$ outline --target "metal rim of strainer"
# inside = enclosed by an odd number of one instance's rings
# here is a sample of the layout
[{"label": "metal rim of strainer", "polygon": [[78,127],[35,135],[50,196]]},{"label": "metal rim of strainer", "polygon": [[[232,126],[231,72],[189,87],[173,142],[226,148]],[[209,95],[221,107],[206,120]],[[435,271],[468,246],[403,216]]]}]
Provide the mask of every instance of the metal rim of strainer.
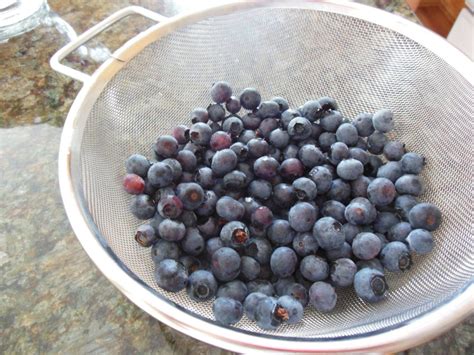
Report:
[{"label": "metal rim of strainer", "polygon": [[[66,120],[61,139],[58,164],[60,188],[64,206],[73,229],[83,247],[99,269],[111,282],[135,304],[154,317],[168,325],[188,335],[216,346],[238,352],[275,351],[298,352],[342,352],[395,351],[409,348],[427,341],[454,326],[474,310],[474,284],[472,280],[446,302],[414,318],[392,327],[354,337],[323,339],[301,339],[256,335],[233,328],[220,326],[210,321],[195,316],[161,296],[130,271],[106,244],[93,220],[83,196],[81,178],[77,173],[82,135],[88,115],[98,97],[112,77],[130,60],[148,45],[175,29],[211,16],[215,16],[253,7],[275,6],[306,8],[343,14],[381,25],[402,34],[426,47],[449,64],[473,84],[472,62],[442,38],[423,28],[404,19],[364,5],[334,0],[313,2],[240,1],[177,16],[167,19],[157,14],[148,16],[161,22],[133,38],[120,48],[90,77],[59,64],[59,60],[65,57],[64,48],[54,55],[50,63],[55,70],[84,82],[84,85],[73,104]],[[131,6],[127,12],[145,14],[146,10]],[[69,52],[80,45],[76,43],[69,46]],[[84,41],[92,37],[84,36]]]}]

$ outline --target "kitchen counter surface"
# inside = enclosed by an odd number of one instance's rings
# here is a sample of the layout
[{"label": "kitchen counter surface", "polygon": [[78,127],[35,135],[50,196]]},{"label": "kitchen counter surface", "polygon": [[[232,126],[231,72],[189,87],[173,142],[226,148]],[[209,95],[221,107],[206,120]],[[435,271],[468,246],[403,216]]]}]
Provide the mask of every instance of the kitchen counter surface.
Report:
[{"label": "kitchen counter surface", "polygon": [[[94,266],[74,236],[63,208],[59,192],[57,173],[57,155],[62,126],[68,111],[81,85],[52,71],[48,62],[53,53],[75,34],[67,24],[80,33],[113,12],[128,5],[139,5],[169,16],[197,7],[196,2],[180,0],[121,0],[99,1],[73,0],[50,0],[49,5],[53,12],[47,13],[43,24],[34,30],[0,45],[0,300],[0,353],[98,353],[223,354],[227,352],[190,338],[155,320],[125,298]],[[472,354],[474,350],[474,318],[471,317],[446,334],[425,345],[409,350],[409,354]],[[97,41],[89,56],[77,54],[70,57],[70,62],[87,72],[92,72],[96,66],[93,59],[102,61],[109,52]],[[136,26],[112,28],[108,34],[107,47],[115,49],[136,31],[130,28],[143,28],[144,23],[137,21]],[[417,21],[403,1],[377,0],[363,2]]]}]

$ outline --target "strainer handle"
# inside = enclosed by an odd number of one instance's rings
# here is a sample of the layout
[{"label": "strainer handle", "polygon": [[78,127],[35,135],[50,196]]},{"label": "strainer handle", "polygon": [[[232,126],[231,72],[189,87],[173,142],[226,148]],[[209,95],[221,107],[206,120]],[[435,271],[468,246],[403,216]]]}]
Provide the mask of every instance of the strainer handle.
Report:
[{"label": "strainer handle", "polygon": [[51,67],[56,71],[84,83],[88,81],[91,76],[80,71],[67,66],[61,63],[62,60],[82,45],[112,25],[129,15],[138,14],[157,22],[163,21],[167,19],[166,17],[147,9],[137,6],[129,6],[114,13],[84,32],[75,39],[60,49],[51,57],[50,62]]}]

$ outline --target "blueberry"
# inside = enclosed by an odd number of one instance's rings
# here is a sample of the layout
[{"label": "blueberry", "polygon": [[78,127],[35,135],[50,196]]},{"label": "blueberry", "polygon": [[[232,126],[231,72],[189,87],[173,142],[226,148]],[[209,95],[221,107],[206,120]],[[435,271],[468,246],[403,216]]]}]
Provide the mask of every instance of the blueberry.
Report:
[{"label": "blueberry", "polygon": [[213,176],[212,169],[211,169],[207,167],[202,167],[197,170],[197,171],[195,175],[195,181],[203,188],[209,189],[214,187],[215,183],[215,180]]},{"label": "blueberry", "polygon": [[393,225],[389,230],[387,234],[387,238],[391,241],[404,241],[412,230],[410,224],[406,222],[400,222],[398,223]]},{"label": "blueberry", "polygon": [[275,118],[280,116],[280,109],[279,104],[273,101],[264,101],[263,103],[262,101],[258,108],[257,113],[258,116],[263,119],[268,118]]},{"label": "blueberry", "polygon": [[347,258],[341,258],[332,263],[330,274],[330,278],[334,285],[338,287],[346,287],[352,285],[354,280],[354,277],[357,271],[357,267],[355,263],[351,259]]},{"label": "blueberry", "polygon": [[441,213],[439,209],[434,205],[430,203],[419,203],[413,207],[410,211],[408,215],[408,219],[413,229],[425,229],[429,231],[432,231],[438,228],[441,223]]},{"label": "blueberry", "polygon": [[165,219],[157,213],[155,213],[153,217],[148,223],[149,224],[154,228],[155,232],[156,235],[159,236],[159,232],[158,230],[159,226]]},{"label": "blueberry", "polygon": [[376,259],[366,260],[361,260],[356,263],[358,271],[364,268],[367,268],[374,269],[381,272],[382,273],[384,272],[384,268],[382,264],[378,258],[374,258]]},{"label": "blueberry", "polygon": [[212,130],[210,126],[204,123],[200,122],[199,122],[192,125],[189,132],[190,138],[193,143],[200,145],[205,145],[209,144],[212,134]]},{"label": "blueberry", "polygon": [[270,180],[276,176],[278,172],[280,165],[277,160],[271,157],[264,157],[266,156],[258,158],[253,165],[255,176],[266,180]]},{"label": "blueberry", "polygon": [[428,254],[433,248],[434,241],[432,235],[429,231],[422,229],[415,229],[409,233],[406,239],[409,249],[414,252],[418,254]]},{"label": "blueberry", "polygon": [[243,217],[245,213],[245,209],[243,205],[238,201],[232,198],[227,196],[222,196],[217,202],[216,207],[216,211],[219,216],[229,221],[239,220]]},{"label": "blueberry", "polygon": [[155,264],[159,264],[162,260],[169,259],[178,260],[181,252],[179,247],[177,243],[172,242],[160,239],[151,247],[151,257]]},{"label": "blueberry", "polygon": [[381,249],[382,244],[379,238],[375,234],[371,233],[359,233],[354,239],[352,243],[352,251],[354,255],[358,258],[362,260],[369,260],[375,258],[379,253]]},{"label": "blueberry", "polygon": [[320,148],[323,152],[328,152],[332,144],[336,143],[336,134],[331,132],[324,132],[319,136],[318,140]]},{"label": "blueberry", "polygon": [[376,176],[380,178],[386,178],[390,180],[394,183],[402,174],[401,166],[399,162],[391,161],[379,167],[377,171],[377,175]]},{"label": "blueberry", "polygon": [[283,158],[284,160],[292,158],[298,158],[298,154],[300,149],[297,145],[291,144],[290,143],[283,151]]},{"label": "blueberry", "polygon": [[239,117],[235,116],[228,116],[224,121],[222,125],[222,127],[223,131],[227,132],[231,137],[235,138],[239,137],[241,133],[244,129],[244,126],[242,121]]},{"label": "blueberry", "polygon": [[292,185],[295,192],[297,198],[304,201],[313,200],[317,195],[317,187],[315,183],[311,179],[304,177],[302,177],[295,180],[294,180]]},{"label": "blueberry", "polygon": [[405,174],[419,174],[421,171],[425,163],[425,158],[419,154],[410,152],[403,155],[400,161],[402,170]]},{"label": "blueberry", "polygon": [[257,304],[259,303],[259,301],[264,299],[268,297],[267,295],[259,292],[255,292],[248,294],[249,295],[245,298],[244,305],[244,310],[247,317],[251,320],[255,320]]},{"label": "blueberry", "polygon": [[168,158],[174,157],[177,154],[178,150],[178,144],[177,140],[173,137],[169,135],[164,135],[159,137],[153,146],[153,149],[156,154],[161,157]]},{"label": "blueberry", "polygon": [[189,255],[196,256],[202,253],[205,249],[205,245],[206,243],[203,237],[197,228],[187,228],[184,238],[181,241],[181,247],[183,252]]},{"label": "blueberry", "polygon": [[393,129],[394,125],[393,118],[393,114],[390,110],[386,109],[382,109],[374,113],[372,121],[373,121],[373,125],[376,130],[385,133],[389,132]]},{"label": "blueberry", "polygon": [[182,183],[177,186],[176,191],[177,195],[183,204],[184,208],[188,210],[194,210],[198,208],[204,201],[205,195],[204,191],[200,185],[196,183]]},{"label": "blueberry", "polygon": [[320,124],[314,123],[312,123],[312,133],[310,137],[311,138],[315,141],[315,144],[319,144],[317,141],[319,137],[323,132],[323,130]]},{"label": "blueberry", "polygon": [[333,286],[325,282],[319,281],[314,283],[313,283],[309,290],[309,301],[314,308],[320,312],[326,313],[331,311],[335,308],[337,300],[337,295]]},{"label": "blueberry", "polygon": [[212,257],[213,253],[217,250],[225,246],[221,238],[215,237],[212,238],[208,239],[206,242],[206,251],[208,256]]},{"label": "blueberry", "polygon": [[261,204],[251,197],[246,197],[239,200],[239,202],[244,206],[245,210],[245,217],[246,219],[250,219],[252,214],[257,208],[261,207]]},{"label": "blueberry", "polygon": [[380,259],[383,265],[388,271],[395,272],[399,272],[404,271],[410,269],[411,265],[411,259],[408,248],[404,243],[398,241],[394,241],[389,243],[384,247],[380,253]]},{"label": "blueberry", "polygon": [[241,106],[248,110],[252,110],[256,109],[259,105],[261,101],[261,96],[259,92],[255,89],[253,88],[246,88],[239,94]]},{"label": "blueberry", "polygon": [[123,186],[125,191],[130,194],[138,195],[143,193],[145,189],[145,182],[141,176],[134,174],[126,174],[123,180]]},{"label": "blueberry", "polygon": [[300,256],[305,256],[316,253],[318,249],[318,245],[316,240],[311,233],[306,232],[304,233],[298,233],[294,239],[293,238],[292,246],[295,252]]},{"label": "blueberry", "polygon": [[232,94],[232,90],[228,82],[223,81],[219,81],[215,83],[214,83],[212,87],[210,92],[212,100],[217,103],[223,103],[227,101],[231,98]]},{"label": "blueberry", "polygon": [[358,140],[354,148],[359,148],[364,150],[365,151],[369,150],[368,149],[368,144],[366,139],[359,136]]},{"label": "blueberry", "polygon": [[331,187],[332,181],[332,175],[330,171],[326,168],[321,166],[316,166],[310,171],[308,175],[315,183],[317,187],[317,190],[318,194],[323,194],[329,191]]},{"label": "blueberry", "polygon": [[247,287],[250,293],[258,292],[270,296],[274,295],[274,290],[273,286],[271,282],[267,280],[257,279],[258,280],[254,280],[247,283]]},{"label": "blueberry", "polygon": [[311,230],[318,216],[318,212],[316,208],[310,204],[306,202],[299,202],[292,207],[289,211],[288,218],[288,222],[292,229],[298,232],[307,232]]},{"label": "blueberry", "polygon": [[216,219],[218,218],[210,216],[212,217],[206,218],[200,218],[202,219],[197,222],[197,227],[198,229],[205,238],[209,238],[209,237],[217,235],[219,232],[221,227],[220,222]]},{"label": "blueberry", "polygon": [[326,96],[318,98],[318,101],[321,106],[322,109],[325,113],[326,114],[338,109],[338,105],[335,99],[327,96]]},{"label": "blueberry", "polygon": [[356,273],[354,279],[354,288],[358,297],[367,302],[372,303],[378,302],[382,300],[388,288],[383,272],[378,270],[366,267],[367,268],[363,268]]},{"label": "blueberry", "polygon": [[417,196],[421,195],[423,192],[423,183],[420,177],[416,175],[407,174],[400,177],[395,181],[395,186],[397,193],[402,194],[400,195],[407,194]]},{"label": "blueberry", "polygon": [[152,218],[155,214],[156,208],[154,203],[150,196],[144,194],[140,194],[133,197],[130,207],[131,212],[136,218],[144,220]]},{"label": "blueberry", "polygon": [[397,161],[401,159],[405,152],[405,145],[397,141],[392,141],[386,143],[383,150],[383,153],[388,160]]},{"label": "blueberry", "polygon": [[325,111],[321,106],[321,105],[318,100],[311,100],[306,102],[299,108],[300,114],[311,122],[313,122],[319,119],[324,115]]},{"label": "blueberry", "polygon": [[237,221],[231,221],[224,225],[220,232],[220,237],[223,242],[224,246],[229,246],[234,248],[238,248],[246,245],[249,239],[249,235],[250,235],[249,231],[247,227],[244,223]]},{"label": "blueberry", "polygon": [[267,239],[260,239],[254,238],[256,239],[250,239],[245,248],[245,255],[249,256],[253,258],[263,265],[269,263],[272,251],[271,245]]},{"label": "blueberry", "polygon": [[289,104],[287,100],[281,97],[274,97],[270,100],[277,103],[279,107],[279,110],[281,113],[289,109]]},{"label": "blueberry", "polygon": [[279,296],[287,295],[292,297],[302,304],[303,308],[304,306],[305,308],[309,301],[309,298],[307,289],[301,284],[295,282],[286,286],[282,291],[283,291],[281,295]]},{"label": "blueberry", "polygon": [[240,274],[241,259],[238,253],[234,249],[227,247],[222,247],[214,252],[212,256],[211,267],[213,273],[216,278],[220,281],[225,282],[230,281],[236,278]]},{"label": "blueberry", "polygon": [[239,112],[241,108],[240,100],[236,97],[234,96],[232,96],[226,101],[225,106],[226,108],[230,113],[235,114]]},{"label": "blueberry", "polygon": [[394,199],[396,195],[395,185],[389,179],[383,178],[375,178],[369,185],[367,190],[367,194],[369,199],[374,205],[379,206],[386,206],[390,204]]},{"label": "blueberry", "polygon": [[230,148],[236,155],[239,161],[240,162],[244,162],[247,160],[248,154],[248,147],[244,144],[240,142],[236,142],[230,146]]},{"label": "blueberry", "polygon": [[351,181],[351,189],[352,197],[356,198],[357,197],[367,197],[367,188],[371,181],[371,179],[363,175],[364,176],[361,176],[355,180]]},{"label": "blueberry", "polygon": [[345,238],[341,223],[331,217],[321,217],[314,225],[313,230],[313,234],[319,246],[324,249],[327,250],[339,248],[344,244]]},{"label": "blueberry", "polygon": [[252,225],[258,228],[265,228],[272,224],[273,217],[273,213],[272,212],[269,208],[265,206],[261,206],[254,211],[251,216],[251,221]]},{"label": "blueberry", "polygon": [[279,128],[277,128],[270,133],[269,138],[269,142],[275,147],[281,149],[285,148],[289,143],[290,139],[288,132],[283,130]]},{"label": "blueberry", "polygon": [[[208,111],[204,108],[200,107],[194,108],[190,115],[191,121],[193,124],[198,122],[207,123],[209,119]],[[180,139],[179,141],[177,137],[178,142],[181,144],[185,143]],[[178,137],[182,137],[181,133]],[[182,126],[185,127],[187,126]]]},{"label": "blueberry", "polygon": [[292,159],[287,159],[282,162],[278,170],[280,175],[284,178],[289,180],[293,180],[297,178],[302,176],[304,173],[304,167],[302,163],[297,159],[295,158],[290,158]]},{"label": "blueberry", "polygon": [[383,165],[383,161],[377,156],[373,155],[369,155],[369,158],[367,163],[364,168],[364,174],[367,176],[371,177],[375,177],[379,168],[379,167]]},{"label": "blueberry", "polygon": [[273,283],[274,291],[275,289],[275,294],[279,296],[285,295],[285,292],[288,286],[296,282],[293,276],[289,276],[291,277],[283,278],[278,278],[276,282]]},{"label": "blueberry", "polygon": [[173,176],[173,181],[179,181],[183,172],[182,167],[178,160],[172,158],[168,158],[161,161],[164,163],[170,166],[172,170]]},{"label": "blueberry", "polygon": [[332,180],[330,189],[327,196],[330,199],[339,201],[343,203],[345,203],[350,199],[351,193],[351,188],[350,184],[345,181],[341,179],[334,179],[336,180]]},{"label": "blueberry", "polygon": [[308,255],[303,258],[300,263],[299,269],[304,278],[313,282],[317,281],[321,281],[327,278],[329,274],[329,266],[327,262],[323,258],[312,255]]},{"label": "blueberry", "polygon": [[372,122],[372,115],[368,113],[362,113],[355,117],[355,118],[352,123],[356,128],[360,137],[367,137],[371,135],[374,131],[373,123]]},{"label": "blueberry", "polygon": [[147,177],[148,168],[149,169],[151,164],[147,158],[141,155],[137,154],[134,154],[127,158],[126,163],[126,170],[128,174],[135,174],[143,178]]},{"label": "blueberry", "polygon": [[233,170],[225,175],[223,179],[223,181],[225,189],[230,190],[240,190],[246,187],[248,183],[248,179],[246,175],[242,172],[237,170]]},{"label": "blueberry", "polygon": [[176,159],[180,164],[184,172],[194,172],[197,166],[197,159],[194,153],[190,151],[186,150],[182,150],[178,152]]},{"label": "blueberry", "polygon": [[[246,114],[241,118],[245,130],[252,130],[247,132],[252,132],[254,136],[253,139],[255,136],[255,132],[253,131],[260,127],[261,121],[262,121],[260,117],[258,117],[256,113],[251,112]],[[249,135],[249,133],[246,134]],[[247,131],[242,131],[245,132]]]},{"label": "blueberry", "polygon": [[273,272],[277,277],[287,277],[292,275],[296,269],[298,259],[292,248],[284,247],[279,247],[274,250],[271,256],[270,261],[270,265]]},{"label": "blueberry", "polygon": [[226,297],[219,297],[214,300],[213,305],[213,313],[215,318],[217,322],[223,325],[232,325],[238,322],[242,318],[243,314],[243,308],[242,304],[238,301],[234,299]]},{"label": "blueberry", "polygon": [[273,330],[280,326],[284,321],[288,320],[288,313],[286,309],[279,305],[276,299],[272,297],[266,297],[265,299],[259,300],[255,309],[255,319],[259,327],[263,329],[269,330]]},{"label": "blueberry", "polygon": [[250,140],[247,144],[248,152],[248,156],[251,158],[259,158],[264,156],[268,154],[270,148],[268,144],[264,139],[260,138],[255,138]]},{"label": "blueberry", "polygon": [[353,240],[357,234],[361,232],[360,228],[357,225],[349,223],[345,223],[347,224],[343,224],[342,228],[345,236],[345,241],[348,243],[352,243]]},{"label": "blueberry", "polygon": [[345,159],[349,158],[349,149],[345,143],[339,142],[337,142],[331,145],[329,154],[331,163],[335,165],[339,164],[343,159]]},{"label": "blueberry", "polygon": [[251,257],[246,256],[242,256],[241,259],[241,267],[240,278],[245,281],[251,281],[257,279],[260,273],[260,265],[256,260]]},{"label": "blueberry", "polygon": [[397,212],[400,216],[404,218],[408,218],[408,215],[410,211],[418,202],[414,196],[410,195],[399,195],[395,200],[395,201],[394,205]]},{"label": "blueberry", "polygon": [[136,232],[135,235],[135,239],[141,246],[146,247],[150,247],[157,240],[157,236],[153,227],[149,224],[143,224],[138,227]]},{"label": "blueberry", "polygon": [[178,218],[181,214],[183,210],[183,204],[180,199],[176,196],[165,196],[159,200],[158,207],[158,213],[165,218],[169,218],[174,219]]},{"label": "blueberry", "polygon": [[332,111],[328,113],[325,116],[320,119],[320,124],[323,129],[328,132],[336,132],[337,128],[341,125],[343,121],[343,117],[339,111]]},{"label": "blueberry", "polygon": [[336,249],[327,250],[326,253],[326,259],[330,261],[334,261],[338,259],[345,258],[351,258],[352,256],[352,249],[351,245],[347,242],[344,242],[342,246],[340,248]]},{"label": "blueberry", "polygon": [[380,233],[384,234],[388,232],[389,231],[391,227],[400,222],[398,216],[393,213],[389,212],[379,212],[374,222],[373,227],[374,231]]},{"label": "blueberry", "polygon": [[[223,284],[218,288],[216,297],[220,298],[221,297],[225,297],[233,299],[241,303],[247,298],[248,292],[247,285],[246,287],[245,283],[239,280],[235,280]],[[261,294],[264,296],[266,295]],[[245,304],[244,307],[245,310]]]},{"label": "blueberry", "polygon": [[287,245],[291,243],[295,235],[294,231],[292,230],[288,221],[283,219],[277,219],[268,227],[267,234],[268,238],[273,244],[278,245]]},{"label": "blueberry", "polygon": [[219,104],[215,103],[217,104],[212,104],[207,107],[208,116],[211,121],[215,122],[219,122],[223,120],[225,116],[225,110],[223,106]]},{"label": "blueberry", "polygon": [[362,176],[364,169],[363,164],[359,161],[355,159],[346,159],[342,161],[337,165],[337,172],[338,176],[345,180],[351,180],[351,181],[355,180],[361,176]]},{"label": "blueberry", "polygon": [[173,170],[169,165],[162,162],[157,162],[152,165],[148,171],[147,176],[148,181],[154,186],[159,188],[160,187],[165,187],[171,184],[173,180]]},{"label": "blueberry", "polygon": [[354,147],[349,149],[349,155],[350,157],[359,161],[364,165],[366,165],[369,161],[369,155],[367,151],[361,148]]},{"label": "blueberry", "polygon": [[357,130],[352,124],[348,123],[343,123],[337,128],[336,133],[336,137],[337,141],[345,143],[348,146],[354,146],[357,144],[358,138],[358,134]]},{"label": "blueberry", "polygon": [[254,180],[249,184],[248,191],[249,195],[255,198],[262,200],[266,200],[270,198],[272,194],[272,187],[271,183],[267,181],[262,179],[257,179],[259,180]]},{"label": "blueberry", "polygon": [[212,150],[216,151],[228,148],[230,147],[232,143],[232,139],[230,135],[226,132],[220,131],[216,131],[218,132],[213,133],[210,139],[209,146],[210,146]]},{"label": "blueberry", "polygon": [[188,275],[183,265],[172,259],[164,259],[156,265],[155,276],[156,281],[158,285],[162,288],[167,291],[174,292],[178,292],[186,287],[188,280]]},{"label": "blueberry", "polygon": [[257,138],[257,134],[253,131],[248,129],[245,129],[240,135],[238,140],[240,143],[247,144],[251,139],[255,139]]},{"label": "blueberry", "polygon": [[289,122],[287,129],[288,134],[292,139],[300,141],[309,138],[312,133],[312,128],[311,124],[309,120],[303,117],[296,117]]},{"label": "blueberry", "polygon": [[211,272],[204,270],[197,270],[190,274],[187,285],[187,293],[190,298],[195,301],[199,302],[206,301],[214,297],[217,291],[217,282]]},{"label": "blueberry", "polygon": [[273,192],[273,200],[275,203],[283,208],[287,208],[291,206],[296,202],[297,198],[296,199],[296,194],[292,186],[285,183],[279,183],[274,187]]},{"label": "blueberry", "polygon": [[[302,163],[305,167],[310,169],[316,166],[324,163],[325,159],[323,154],[320,149],[313,145],[306,144],[301,147],[298,152],[297,156]],[[292,156],[292,158],[296,158],[296,156]],[[290,158],[285,156],[285,159]]]},{"label": "blueberry", "polygon": [[236,155],[233,150],[229,149],[224,149],[215,153],[212,159],[211,168],[213,173],[217,176],[223,176],[227,173],[235,169],[238,160]]},{"label": "blueberry", "polygon": [[256,132],[258,137],[262,138],[269,139],[270,135],[274,130],[278,128],[279,124],[278,125],[278,120],[274,118],[266,118],[261,121],[261,122]]},{"label": "blueberry", "polygon": [[159,236],[163,239],[169,241],[175,242],[183,239],[186,233],[186,228],[183,223],[169,219],[165,219],[159,224],[158,228]]},{"label": "blueberry", "polygon": [[376,131],[370,135],[367,139],[368,149],[369,152],[377,155],[382,153],[384,147],[388,140],[384,134],[384,133],[377,131]]},{"label": "blueberry", "polygon": [[282,112],[281,117],[280,123],[284,129],[287,129],[288,125],[293,118],[300,117],[300,113],[298,111],[291,109],[289,109]]},{"label": "blueberry", "polygon": [[287,295],[285,295],[278,298],[277,303],[286,310],[288,319],[285,322],[289,324],[295,324],[301,321],[303,317],[304,310],[302,305],[299,301],[292,297]]},{"label": "blueberry", "polygon": [[203,203],[195,210],[196,214],[200,216],[201,217],[207,217],[213,215],[215,212],[216,205],[218,200],[218,197],[213,190],[209,190],[205,192],[205,197]]}]

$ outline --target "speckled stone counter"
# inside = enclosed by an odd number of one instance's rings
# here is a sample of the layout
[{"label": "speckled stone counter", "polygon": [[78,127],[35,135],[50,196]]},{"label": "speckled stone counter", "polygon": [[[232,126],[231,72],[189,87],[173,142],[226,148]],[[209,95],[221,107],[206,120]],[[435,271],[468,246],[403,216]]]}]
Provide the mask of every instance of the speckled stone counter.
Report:
[{"label": "speckled stone counter", "polygon": [[[218,354],[227,352],[190,338],[158,322],[130,302],[102,276],[89,259],[74,236],[62,206],[57,179],[57,155],[62,125],[72,102],[80,89],[80,84],[53,72],[48,63],[50,57],[62,45],[68,42],[67,28],[59,17],[49,12],[44,23],[34,30],[0,45],[0,306],[0,354],[35,353],[101,353]],[[98,1],[72,0],[50,0],[50,8],[80,33],[113,12],[130,4],[143,6],[168,16],[199,6],[197,2],[177,0],[120,0]],[[474,321],[472,317],[448,333],[425,345],[408,351],[417,354],[472,354],[474,350]],[[127,31],[122,28],[112,28],[105,37],[108,48],[115,49],[145,24],[138,22]],[[362,1],[417,21],[406,5],[401,0]],[[76,54],[69,58],[70,62],[87,72],[93,71],[96,65],[90,56]],[[102,46],[96,43],[99,55]]]}]

